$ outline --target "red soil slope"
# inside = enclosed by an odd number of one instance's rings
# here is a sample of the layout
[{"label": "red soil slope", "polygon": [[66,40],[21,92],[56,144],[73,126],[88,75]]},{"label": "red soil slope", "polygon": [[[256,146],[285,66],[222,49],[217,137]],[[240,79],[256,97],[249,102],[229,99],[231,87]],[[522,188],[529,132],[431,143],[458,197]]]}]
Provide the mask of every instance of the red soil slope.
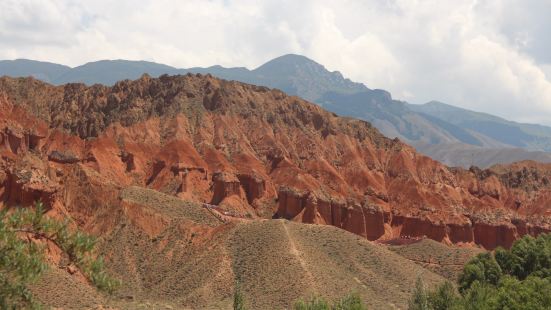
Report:
[{"label": "red soil slope", "polygon": [[280,91],[198,75],[153,78],[145,76],[138,80],[120,82],[112,87],[72,84],[56,87],[31,79],[0,78],[0,199],[4,205],[27,204],[41,198],[51,209],[53,214],[70,216],[81,226],[98,233],[110,226],[110,216],[101,210],[107,206],[120,206],[119,190],[132,185],[146,187],[193,201],[213,204],[232,215],[256,218],[267,214],[303,222],[333,225],[373,240],[423,236],[447,243],[475,243],[490,249],[499,246],[508,246],[521,235],[551,231],[551,165],[528,162],[486,170],[451,169],[425,156],[399,141],[385,138],[367,122],[339,117],[299,98],[287,96]]}]

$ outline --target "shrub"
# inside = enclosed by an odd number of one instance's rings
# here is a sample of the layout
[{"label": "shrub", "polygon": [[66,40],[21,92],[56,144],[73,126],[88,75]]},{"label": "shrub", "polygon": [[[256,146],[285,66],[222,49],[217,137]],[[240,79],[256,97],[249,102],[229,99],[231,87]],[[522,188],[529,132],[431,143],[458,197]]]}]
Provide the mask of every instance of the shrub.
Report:
[{"label": "shrub", "polygon": [[496,309],[495,288],[491,285],[475,281],[469,289],[465,290],[462,296],[458,305],[459,309],[485,310]]},{"label": "shrub", "polygon": [[442,285],[435,290],[428,293],[428,301],[429,309],[442,310],[453,309],[456,304],[458,303],[458,299],[456,291],[452,284],[447,281]]},{"label": "shrub", "polygon": [[418,276],[416,283],[415,289],[411,299],[409,303],[409,305],[408,309],[411,310],[429,310],[428,296],[423,282],[421,278],[419,277]]},{"label": "shrub", "polygon": [[233,299],[233,309],[236,310],[245,310],[244,299],[240,286],[239,281],[236,281]]},{"label": "shrub", "polygon": [[543,234],[535,238],[530,236],[526,236],[516,241],[509,251],[501,249],[496,250],[495,256],[497,261],[506,273],[522,280],[535,273],[551,274],[551,234]]},{"label": "shrub", "polygon": [[478,255],[466,264],[463,271],[459,279],[459,289],[462,293],[466,290],[476,281],[483,283],[488,283],[496,286],[502,274],[501,266],[496,261],[491,253],[484,253]]},{"label": "shrub", "polygon": [[301,300],[295,302],[293,309],[296,310],[367,310],[367,307],[359,295],[355,293],[352,293],[338,300],[331,306],[326,300],[321,297],[314,297],[307,301]]},{"label": "shrub", "polygon": [[419,279],[410,301],[409,309],[427,309],[431,310],[450,309],[478,309],[482,310],[493,309],[516,309],[523,310],[534,309],[538,310],[551,309],[551,234],[541,235],[536,238],[526,236],[516,241],[509,251],[499,247],[494,253],[486,253],[478,255],[466,264],[458,282],[461,295],[457,294],[450,283],[445,283],[433,291],[427,293]]},{"label": "shrub", "polygon": [[295,310],[331,310],[331,307],[330,307],[328,302],[322,298],[320,297],[314,297],[307,301],[300,300],[296,302],[293,308]]},{"label": "shrub", "polygon": [[551,278],[541,278],[533,276],[530,276],[522,281],[510,276],[505,276],[499,286],[496,292],[496,309],[538,310],[551,309]]},{"label": "shrub", "polygon": [[367,310],[367,307],[360,297],[357,293],[351,293],[336,302],[333,307],[334,310]]}]

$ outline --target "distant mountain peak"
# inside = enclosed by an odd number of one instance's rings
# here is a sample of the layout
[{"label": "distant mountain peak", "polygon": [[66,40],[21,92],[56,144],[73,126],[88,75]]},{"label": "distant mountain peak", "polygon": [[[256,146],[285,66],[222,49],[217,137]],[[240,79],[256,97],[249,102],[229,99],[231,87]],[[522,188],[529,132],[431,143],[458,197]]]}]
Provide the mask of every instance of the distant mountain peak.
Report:
[{"label": "distant mountain peak", "polygon": [[120,80],[139,78],[145,72],[154,78],[163,74],[210,73],[221,78],[266,86],[280,89],[292,95],[297,95],[314,102],[329,92],[348,94],[369,90],[363,84],[353,82],[345,77],[338,71],[331,72],[322,65],[306,56],[295,54],[286,54],[273,59],[253,70],[242,67],[227,68],[219,65],[203,68],[198,67],[186,69],[178,69],[170,66],[149,61],[114,59],[92,61],[73,68],[58,65],[27,60],[11,61],[0,61],[0,74],[6,74],[12,76],[34,76],[42,80],[56,84],[63,84],[73,82],[80,82],[89,85],[98,83],[111,86]]},{"label": "distant mountain peak", "polygon": [[424,104],[427,105],[443,105],[448,106],[450,105],[439,101],[433,100],[430,101]]},{"label": "distant mountain peak", "polygon": [[26,59],[17,59],[15,60],[6,60],[0,61],[0,76],[7,75],[14,77],[26,77],[31,76],[40,80],[48,82],[53,82],[56,77],[69,71],[71,68],[67,66],[49,62]]},{"label": "distant mountain peak", "polygon": [[[242,67],[226,67],[215,65],[207,68],[199,67],[180,69],[150,61],[116,59],[92,61],[74,68],[41,61],[22,59],[0,61],[0,76],[5,75],[15,77],[31,77],[54,84],[75,83],[113,85],[118,81],[154,78],[165,74],[172,75],[184,75],[188,73],[210,74],[219,78],[280,89],[290,95],[295,95],[316,103],[337,114],[361,118],[372,123],[389,137],[397,137],[427,151],[427,154],[443,160],[450,158],[460,165],[464,163],[456,160],[461,157],[455,148],[446,146],[459,144],[498,149],[505,147],[521,147],[526,149],[551,152],[551,127],[515,123],[496,116],[472,111],[437,101],[431,101],[424,104],[412,105],[402,101],[394,100],[388,91],[377,89],[372,90],[360,83],[356,83],[345,77],[338,71],[329,71],[321,64],[303,55],[287,54],[273,59],[253,70]],[[513,158],[544,158],[532,152],[523,157],[517,156]],[[444,151],[437,151],[426,146],[443,145]],[[485,165],[497,162],[497,156],[492,161],[476,162]],[[488,152],[488,156],[496,152]]]},{"label": "distant mountain peak", "polygon": [[257,68],[251,71],[262,84],[281,89],[293,95],[298,95],[308,100],[315,102],[322,98],[326,94],[332,92],[343,94],[348,94],[360,92],[368,90],[366,86],[360,83],[356,83],[343,77],[341,73],[337,71],[332,72],[328,70],[322,65],[311,59],[305,56],[294,54],[287,54],[269,61]]},{"label": "distant mountain peak", "polygon": [[318,70],[335,76],[342,79],[345,79],[340,71],[330,71],[323,65],[303,55],[295,54],[286,54],[275,58],[267,62],[263,65],[257,68],[256,71],[264,67],[277,66],[286,66],[305,67],[309,67],[314,68]]},{"label": "distant mountain peak", "polygon": [[293,54],[287,54],[273,59],[260,66],[252,71],[261,72],[272,72],[276,70],[280,72],[285,71],[293,71],[299,69],[309,68],[315,71],[320,72],[326,71],[328,72],[324,66],[305,56]]},{"label": "distant mountain peak", "polygon": [[311,63],[316,64],[321,66],[322,65],[309,58],[303,55],[295,54],[289,53],[291,54],[286,54],[275,58],[271,60],[264,64],[277,63],[298,64],[304,64]]},{"label": "distant mountain peak", "polygon": [[373,89],[373,94],[384,100],[390,101],[391,99],[392,101],[392,97],[391,93],[385,90],[381,89]]}]

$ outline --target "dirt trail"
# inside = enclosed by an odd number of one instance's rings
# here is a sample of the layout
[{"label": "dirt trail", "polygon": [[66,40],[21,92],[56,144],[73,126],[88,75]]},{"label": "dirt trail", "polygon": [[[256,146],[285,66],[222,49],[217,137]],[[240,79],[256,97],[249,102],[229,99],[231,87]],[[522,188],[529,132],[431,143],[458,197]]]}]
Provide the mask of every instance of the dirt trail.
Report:
[{"label": "dirt trail", "polygon": [[297,248],[296,244],[293,239],[289,230],[287,227],[286,222],[282,221],[280,221],[281,225],[282,225],[288,240],[289,246],[289,251],[292,256],[294,256],[299,263],[305,274],[309,283],[311,283],[311,288],[315,291],[313,292],[318,293],[317,289],[316,289],[314,284],[315,284],[314,278],[308,267],[308,266],[301,253]]},{"label": "dirt trail", "polygon": [[403,257],[415,263],[423,264],[427,265],[444,266],[450,266],[463,267],[464,265],[465,264],[459,263],[441,263],[437,261],[433,261],[421,260],[411,258]]}]

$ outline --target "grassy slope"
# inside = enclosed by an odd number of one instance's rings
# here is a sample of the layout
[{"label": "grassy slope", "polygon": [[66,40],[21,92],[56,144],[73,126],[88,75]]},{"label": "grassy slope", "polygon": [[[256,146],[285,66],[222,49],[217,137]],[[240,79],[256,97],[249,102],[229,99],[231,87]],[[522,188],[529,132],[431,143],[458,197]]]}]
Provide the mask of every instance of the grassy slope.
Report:
[{"label": "grassy slope", "polygon": [[214,218],[209,218],[200,205],[187,203],[166,195],[139,188],[132,188],[124,191],[121,197],[128,201],[140,202],[142,208],[170,215],[172,220],[158,236],[148,235],[131,221],[121,212],[111,233],[102,240],[101,252],[106,256],[109,268],[124,284],[111,299],[99,294],[84,282],[68,275],[64,270],[55,269],[38,283],[34,290],[41,301],[52,306],[78,309],[87,308],[97,304],[108,305],[123,309],[231,309],[235,281],[239,279],[246,302],[250,309],[281,309],[291,306],[296,299],[319,295],[334,300],[355,290],[374,309],[405,308],[417,277],[421,276],[429,286],[442,282],[444,278],[380,245],[375,244],[343,230],[330,226],[300,224],[283,220],[270,220],[223,224],[213,228]]},{"label": "grassy slope", "polygon": [[472,247],[461,248],[452,246],[448,246],[430,239],[423,239],[421,241],[405,245],[387,245],[388,249],[421,266],[448,279],[454,283],[463,269],[464,264],[474,256],[482,252],[482,249]]},{"label": "grassy slope", "polygon": [[350,233],[331,226],[309,225],[279,220],[272,220],[261,222],[253,222],[239,225],[230,240],[230,246],[234,261],[234,272],[240,280],[245,298],[251,307],[261,309],[279,309],[290,306],[295,299],[320,295],[333,300],[353,291],[359,293],[366,302],[374,309],[405,308],[417,277],[421,275],[429,286],[440,283],[443,278],[398,255],[382,246],[377,245]]}]

